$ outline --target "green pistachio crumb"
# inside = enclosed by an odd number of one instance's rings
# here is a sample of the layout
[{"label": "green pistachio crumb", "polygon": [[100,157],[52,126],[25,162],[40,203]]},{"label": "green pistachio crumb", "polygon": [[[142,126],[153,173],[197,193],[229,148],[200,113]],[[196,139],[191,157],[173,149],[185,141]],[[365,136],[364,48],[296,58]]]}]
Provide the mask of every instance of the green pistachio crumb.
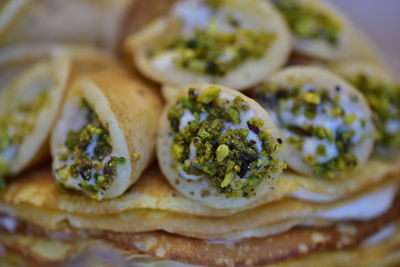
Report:
[{"label": "green pistachio crumb", "polygon": [[[78,179],[78,184],[79,188],[87,193],[90,197],[98,199],[98,193],[103,191],[110,187],[117,174],[117,167],[126,163],[126,158],[111,156],[113,151],[110,135],[108,128],[100,121],[98,116],[85,99],[82,99],[81,106],[86,115],[87,124],[77,131],[68,131],[64,144],[68,151],[59,157],[60,161],[68,162],[56,171],[59,183],[66,188],[78,189],[73,186],[69,185],[69,179]],[[179,150],[179,144],[174,147],[173,155],[176,157],[181,157],[183,152]]]},{"label": "green pistachio crumb", "polygon": [[238,109],[232,106],[230,106],[227,110],[227,116],[230,121],[236,124],[239,124],[241,120],[240,117],[240,113]]},{"label": "green pistachio crumb", "polygon": [[228,146],[224,144],[220,144],[222,145],[219,145],[216,151],[216,155],[218,157],[216,158],[218,162],[222,162],[228,155],[230,151]]},{"label": "green pistachio crumb", "polygon": [[214,24],[210,22],[209,28],[203,30],[197,29],[192,36],[188,38],[178,38],[159,51],[160,54],[167,50],[171,50],[178,51],[178,56],[175,60],[175,64],[179,67],[185,70],[197,73],[201,73],[216,76],[224,76],[230,71],[238,67],[247,60],[254,59],[258,59],[264,56],[275,37],[275,35],[259,31],[244,29],[240,28],[238,25],[234,26],[235,30],[231,33],[219,32]]},{"label": "green pistachio crumb", "polygon": [[302,38],[321,39],[334,46],[338,44],[341,27],[339,23],[329,14],[328,14],[323,11],[295,0],[276,0],[274,2],[276,6],[282,13],[294,34]]},{"label": "green pistachio crumb", "polygon": [[360,74],[353,77],[348,78],[349,82],[353,84],[366,98],[368,103],[372,110],[374,118],[375,127],[377,132],[375,136],[379,146],[389,149],[400,149],[400,131],[388,131],[387,123],[391,121],[397,121],[400,125],[400,85],[393,83],[388,83],[368,76],[363,74]]},{"label": "green pistachio crumb", "polygon": [[264,126],[264,122],[261,119],[253,117],[248,121],[248,124],[254,127],[261,128]]},{"label": "green pistachio crumb", "polygon": [[231,182],[234,178],[235,177],[235,173],[232,171],[228,172],[227,172],[224,177],[223,181],[221,183],[220,187],[222,188],[226,188]]},{"label": "green pistachio crumb", "polygon": [[[281,146],[281,142],[271,136],[272,131],[264,128],[264,122],[259,118],[254,117],[245,123],[241,123],[242,113],[248,112],[249,106],[241,97],[237,97],[232,100],[220,97],[218,88],[211,87],[203,90],[189,91],[187,96],[179,99],[170,109],[168,118],[171,126],[173,139],[171,146],[171,152],[175,161],[171,167],[180,170],[189,175],[194,175],[209,181],[209,186],[227,197],[251,197],[255,195],[256,188],[264,179],[273,187],[275,178],[273,175],[282,170],[283,162],[274,158]],[[180,121],[184,113],[190,111],[195,118],[182,129],[175,127]],[[250,131],[257,133],[257,137],[262,143],[262,149],[259,153],[255,140],[248,139]],[[193,154],[193,145],[196,150]],[[244,125],[238,128],[237,125]],[[211,91],[212,97],[209,97]]]},{"label": "green pistachio crumb", "polygon": [[245,102],[243,98],[239,96],[236,96],[233,101],[233,106],[240,110],[245,111],[249,110],[249,104],[246,102]]},{"label": "green pistachio crumb", "polygon": [[344,117],[344,121],[345,125],[351,125],[357,118],[358,117],[354,114],[349,114]]},{"label": "green pistachio crumb", "polygon": [[326,156],[326,147],[323,145],[319,145],[317,148],[317,155],[322,156]]},{"label": "green pistachio crumb", "polygon": [[[326,89],[316,90],[303,85],[289,89],[281,88],[274,86],[262,85],[257,89],[256,99],[262,106],[276,115],[276,121],[280,127],[287,130],[288,134],[287,139],[288,143],[298,151],[306,164],[310,165],[315,175],[320,175],[330,177],[334,177],[343,171],[348,172],[354,170],[357,164],[357,159],[352,152],[355,144],[361,143],[365,135],[356,131],[363,131],[367,125],[365,118],[360,117],[355,114],[346,114],[346,109],[342,105],[341,97],[346,97],[351,99],[351,95],[343,96],[344,92],[339,93],[340,90],[330,90]],[[323,125],[319,125],[314,121],[316,117],[330,115],[334,121],[333,126],[340,122],[340,126],[335,126],[331,129]],[[311,139],[317,139],[316,149],[314,154],[305,154],[305,140],[309,141]],[[335,157],[330,157],[328,147],[325,141],[336,150]],[[327,157],[330,159],[322,163]]]},{"label": "green pistachio crumb", "polygon": [[321,99],[319,94],[315,92],[304,92],[299,95],[300,99],[306,103],[311,104],[317,105],[321,103]]},{"label": "green pistachio crumb", "polygon": [[208,104],[214,100],[219,95],[220,91],[220,89],[215,87],[208,87],[200,94],[198,99],[201,103],[206,104]]}]

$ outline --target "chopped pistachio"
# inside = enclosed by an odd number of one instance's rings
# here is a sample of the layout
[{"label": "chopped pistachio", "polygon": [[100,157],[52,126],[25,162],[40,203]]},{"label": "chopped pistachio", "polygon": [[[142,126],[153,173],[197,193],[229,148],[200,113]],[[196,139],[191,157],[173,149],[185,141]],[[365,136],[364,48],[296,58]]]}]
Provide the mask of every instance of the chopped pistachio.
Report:
[{"label": "chopped pistachio", "polygon": [[[284,88],[278,88],[275,86],[261,85],[256,96],[257,101],[261,103],[263,107],[275,113],[277,123],[286,130],[288,143],[298,151],[303,158],[304,162],[310,165],[315,175],[322,175],[330,177],[334,177],[342,171],[348,172],[353,170],[357,164],[357,158],[351,152],[355,143],[361,142],[364,137],[363,131],[366,127],[366,123],[365,119],[352,113],[346,115],[345,108],[341,106],[341,97],[346,97],[351,98],[351,95],[343,96],[346,92],[338,90],[330,91],[327,89],[317,90],[303,85],[289,90]],[[315,154],[308,154],[303,146],[311,139],[315,139],[316,145]],[[332,116],[332,124],[335,128],[325,127],[321,122],[321,118],[316,121],[317,116]],[[334,158],[328,154],[331,150],[336,150]],[[327,150],[327,144],[334,145],[334,148]],[[327,157],[330,159],[322,163]],[[361,130],[361,135],[356,132]],[[323,120],[331,120],[329,117]]]},{"label": "chopped pistachio", "polygon": [[215,87],[208,87],[199,95],[198,99],[201,103],[206,104],[208,104],[214,100],[219,95],[220,89]]},{"label": "chopped pistachio", "polygon": [[234,123],[236,124],[240,123],[241,119],[240,118],[240,113],[238,109],[232,106],[230,106],[227,110],[227,115],[229,120]]},{"label": "chopped pistachio", "polygon": [[351,125],[357,118],[358,117],[354,114],[349,114],[345,116],[344,119],[344,123],[347,125]]},{"label": "chopped pistachio", "polygon": [[[98,116],[85,99],[82,99],[81,106],[86,115],[87,124],[77,131],[69,131],[64,144],[68,151],[59,157],[65,164],[56,171],[58,182],[67,188],[76,188],[70,185],[69,179],[78,179],[77,183],[80,189],[88,193],[91,198],[99,198],[99,194],[103,193],[106,189],[110,187],[117,174],[117,166],[125,164],[127,160],[123,157],[118,157],[112,156],[113,149],[111,143],[110,133],[107,127],[103,125]],[[179,157],[181,152],[178,146],[175,149],[175,156]]]},{"label": "chopped pistachio", "polygon": [[20,144],[23,140],[25,136],[31,133],[33,129],[35,124],[35,120],[37,115],[45,103],[47,98],[47,91],[44,90],[36,96],[30,101],[21,104],[14,109],[4,114],[0,119],[0,153],[6,150],[9,146],[14,145]]},{"label": "chopped pistachio", "polygon": [[228,146],[224,144],[220,144],[222,145],[219,145],[216,151],[216,156],[217,156],[216,158],[218,162],[221,162],[228,156],[229,152],[230,151]]},{"label": "chopped pistachio", "polygon": [[317,155],[322,156],[326,156],[326,147],[323,145],[319,145],[317,148],[317,152],[316,150]]},{"label": "chopped pistachio", "polygon": [[300,99],[304,101],[305,103],[317,105],[321,103],[321,99],[319,94],[315,92],[304,92],[299,95]]},{"label": "chopped pistachio", "polygon": [[[349,78],[349,82],[351,83],[364,94],[373,112],[376,131],[376,138],[380,146],[391,149],[399,149],[400,147],[400,129],[400,85],[393,83],[391,84],[360,74],[353,77]],[[392,131],[394,130],[389,131],[387,124],[395,121],[399,126],[398,130]]]},{"label": "chopped pistachio", "polygon": [[312,6],[296,0],[275,0],[274,2],[276,6],[282,13],[294,34],[302,38],[321,39],[334,46],[338,44],[341,27],[339,23],[329,14]]},{"label": "chopped pistachio", "polygon": [[233,101],[233,106],[240,110],[245,111],[249,110],[249,104],[246,102],[245,102],[243,98],[239,96],[236,96]]},{"label": "chopped pistachio", "polygon": [[235,30],[231,33],[219,32],[218,27],[214,27],[211,20],[208,29],[197,29],[191,37],[187,38],[179,38],[173,41],[165,48],[159,51],[160,54],[166,50],[171,50],[178,51],[178,56],[175,60],[175,64],[181,68],[192,72],[201,73],[218,76],[223,76],[230,71],[238,67],[244,62],[251,59],[259,59],[264,55],[275,37],[274,35],[260,31],[244,29],[235,26]]},{"label": "chopped pistachio", "polygon": [[[210,186],[228,197],[251,197],[255,195],[257,184],[266,179],[272,179],[272,174],[282,169],[282,162],[273,160],[280,146],[277,139],[271,137],[271,130],[263,129],[264,124],[261,119],[253,117],[246,122],[241,122],[242,115],[249,110],[248,104],[241,97],[237,97],[232,101],[222,98],[219,90],[206,88],[202,91],[189,91],[188,95],[179,99],[171,109],[168,117],[172,130],[173,141],[171,145],[171,153],[175,160],[171,167],[181,170],[188,175],[194,175],[208,180]],[[182,129],[173,125],[179,123],[185,111],[190,109],[191,114],[196,114],[195,119]],[[257,132],[257,136],[262,143],[262,151],[258,152],[254,140],[247,139],[250,131]],[[212,96],[210,101],[208,96],[210,91],[219,93]],[[196,148],[194,154],[191,145]],[[253,127],[259,127],[256,131]],[[179,157],[175,155],[179,151]],[[243,124],[243,127],[236,127]],[[240,182],[236,181],[240,178]]]},{"label": "chopped pistachio", "polygon": [[224,177],[224,179],[221,183],[220,187],[223,188],[227,187],[231,182],[234,178],[235,177],[235,173],[232,171],[227,173],[226,173]]}]

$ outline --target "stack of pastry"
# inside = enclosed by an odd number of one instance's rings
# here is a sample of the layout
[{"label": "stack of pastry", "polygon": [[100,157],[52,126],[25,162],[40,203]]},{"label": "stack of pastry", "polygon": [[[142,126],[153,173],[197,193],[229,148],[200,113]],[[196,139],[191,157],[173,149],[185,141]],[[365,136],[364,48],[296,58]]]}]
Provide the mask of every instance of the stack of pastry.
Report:
[{"label": "stack of pastry", "polygon": [[0,174],[4,188],[0,195],[0,243],[4,249],[2,261],[12,264],[60,264],[64,266],[96,266],[102,264],[121,266],[294,266],[302,265],[359,266],[389,265],[400,262],[399,194],[400,154],[400,87],[363,36],[337,9],[325,1],[309,0],[217,0],[153,1],[153,5],[134,0],[123,21],[122,64],[94,48],[68,45],[28,46],[3,50],[0,54],[1,81],[0,110]]}]

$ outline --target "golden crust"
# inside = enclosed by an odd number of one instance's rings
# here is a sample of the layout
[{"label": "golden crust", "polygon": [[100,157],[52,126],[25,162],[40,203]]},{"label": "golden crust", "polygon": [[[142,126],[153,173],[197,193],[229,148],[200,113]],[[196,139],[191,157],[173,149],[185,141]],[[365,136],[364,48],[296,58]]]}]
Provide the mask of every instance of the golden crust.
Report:
[{"label": "golden crust", "polygon": [[357,193],[355,191],[350,197],[329,203],[314,203],[288,198],[266,204],[222,217],[221,212],[206,207],[175,192],[155,168],[146,172],[145,176],[124,195],[112,200],[97,201],[88,199],[80,194],[62,191],[56,187],[49,172],[44,170],[14,182],[9,187],[0,197],[0,211],[14,216],[19,219],[28,221],[49,229],[58,229],[60,224],[68,224],[72,229],[82,230],[86,229],[132,233],[161,230],[177,234],[204,239],[235,239],[252,236],[264,236],[280,233],[306,222],[312,226],[325,225],[330,225],[334,223],[333,219],[318,216],[318,214],[352,202],[381,188],[396,186],[399,182],[396,176],[388,177],[377,184],[373,184]]},{"label": "golden crust", "polygon": [[[23,221],[16,221],[14,231],[23,234],[29,233],[34,236],[60,238],[71,241],[85,240],[79,243],[83,244],[92,238],[108,242],[128,253],[135,255],[142,254],[154,257],[159,259],[172,260],[189,264],[220,266],[262,266],[268,264],[276,263],[321,251],[332,251],[358,247],[361,242],[378,231],[386,225],[399,219],[400,213],[396,206],[400,203],[400,197],[397,197],[396,202],[388,212],[378,218],[365,222],[350,221],[338,223],[328,227],[298,227],[284,233],[263,238],[251,238],[234,241],[210,241],[184,237],[160,232],[154,232],[134,234],[96,231],[81,232],[67,231],[50,231]],[[1,234],[0,243],[13,247],[17,243],[18,235],[11,235]],[[384,252],[388,253],[389,249]]]},{"label": "golden crust", "polygon": [[[0,192],[0,199],[9,204],[23,204],[74,213],[100,215],[112,214],[137,209],[152,209],[204,216],[225,216],[239,212],[244,209],[218,210],[207,207],[185,197],[173,190],[161,173],[157,165],[153,163],[142,176],[140,180],[123,195],[115,199],[99,201],[88,199],[74,192],[66,192],[61,190],[54,184],[51,172],[47,169],[38,170],[24,175],[14,180],[5,191]],[[290,193],[298,189],[303,189],[308,191],[329,194],[340,197],[353,194],[365,188],[375,187],[383,182],[388,176],[397,177],[399,172],[400,158],[390,160],[371,159],[366,166],[356,175],[349,179],[324,180],[299,175],[289,172],[284,173],[276,188],[278,192],[272,194],[263,200],[264,204],[280,200]],[[263,203],[255,203],[252,207],[259,206]]]},{"label": "golden crust", "polygon": [[[288,57],[292,43],[289,31],[283,19],[274,7],[264,1],[255,1],[249,4],[248,2],[240,0],[230,0],[225,2],[221,10],[233,10],[240,11],[243,15],[244,21],[250,21],[258,27],[274,34],[275,38],[272,42],[268,50],[262,58],[253,60],[249,60],[243,63],[223,76],[218,76],[191,72],[182,70],[172,64],[167,68],[160,70],[153,64],[152,59],[148,56],[148,52],[164,46],[176,36],[180,34],[180,30],[172,16],[168,15],[159,18],[127,38],[124,46],[127,54],[132,57],[137,68],[147,77],[159,83],[177,85],[181,86],[192,83],[205,82],[210,82],[219,84],[239,90],[243,90],[259,82],[268,74],[272,72],[284,64]],[[163,13],[156,9],[151,9],[148,13],[147,8],[142,12],[138,9],[135,9],[130,12],[131,16],[127,23],[131,25],[130,29],[136,29],[137,24],[141,25],[143,20],[148,20],[153,17],[154,13]],[[160,5],[163,9],[169,7],[170,1]],[[153,5],[157,5],[158,1],[154,1]],[[142,6],[137,3],[138,8]],[[170,33],[166,36],[164,32]]]},{"label": "golden crust", "polygon": [[104,193],[103,198],[112,198],[121,195],[131,185],[138,180],[145,168],[150,164],[154,157],[154,153],[158,118],[160,114],[162,105],[160,97],[150,88],[139,80],[131,77],[119,67],[115,66],[111,68],[105,68],[99,71],[89,71],[83,75],[79,75],[72,86],[63,109],[62,115],[52,135],[51,148],[53,158],[53,169],[57,169],[62,164],[58,157],[64,142],[65,136],[73,120],[69,117],[78,107],[80,99],[84,98],[88,101],[105,125],[108,125],[115,154],[125,157],[128,161],[123,166],[119,167],[117,180]]}]

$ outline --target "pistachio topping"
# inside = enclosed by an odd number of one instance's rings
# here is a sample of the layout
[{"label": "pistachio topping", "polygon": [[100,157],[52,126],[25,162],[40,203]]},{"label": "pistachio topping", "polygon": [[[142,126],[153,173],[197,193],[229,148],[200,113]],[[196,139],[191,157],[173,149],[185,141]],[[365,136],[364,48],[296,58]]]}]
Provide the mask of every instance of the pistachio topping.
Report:
[{"label": "pistachio topping", "polygon": [[110,134],[108,128],[100,120],[98,116],[85,99],[82,99],[81,107],[86,116],[86,124],[80,130],[76,131],[70,130],[67,134],[64,144],[65,148],[63,153],[58,158],[64,163],[60,168],[56,170],[57,179],[60,185],[66,188],[81,190],[89,194],[92,198],[100,199],[106,189],[110,187],[114,180],[117,174],[117,169],[118,165],[123,165],[127,160],[123,157],[117,157],[112,155],[113,151]]},{"label": "pistachio topping", "polygon": [[303,38],[318,39],[322,39],[331,45],[337,45],[339,41],[339,37],[341,28],[337,21],[328,14],[311,6],[303,4],[296,0],[274,0],[274,4],[281,12],[295,35]]},{"label": "pistachio topping", "polygon": [[378,142],[385,147],[395,149],[400,149],[400,86],[396,83],[391,84],[368,77],[365,75],[361,74],[349,80],[354,86],[364,94],[374,114],[374,121],[376,128],[376,137]]},{"label": "pistachio topping", "polygon": [[177,51],[178,55],[175,59],[175,64],[181,68],[189,71],[208,74],[218,76],[223,76],[230,71],[236,68],[249,59],[258,59],[264,56],[271,42],[275,38],[271,34],[238,28],[234,32],[230,33],[215,32],[208,30],[196,30],[193,36],[189,38],[178,38],[167,46],[167,51]]},{"label": "pistachio topping", "polygon": [[355,145],[359,144],[365,138],[366,126],[366,114],[357,110],[357,103],[359,100],[357,95],[347,95],[339,89],[341,88],[316,90],[310,85],[306,84],[301,87],[289,90],[268,84],[264,84],[259,89],[256,98],[265,108],[271,111],[274,119],[281,128],[282,134],[286,137],[288,144],[295,148],[300,154],[304,163],[309,165],[314,175],[319,176],[323,176],[334,177],[343,172],[352,172],[358,164],[358,160],[353,151]]},{"label": "pistachio topping", "polygon": [[39,93],[30,101],[28,101],[19,105],[14,109],[7,112],[1,116],[0,121],[0,180],[10,173],[11,168],[9,164],[13,159],[16,153],[18,147],[24,140],[24,138],[32,132],[34,128],[36,119],[39,112],[45,103],[47,98],[47,92],[44,90]]},{"label": "pistachio topping", "polygon": [[219,0],[208,0],[206,1],[179,1],[174,7],[174,16],[181,22],[181,29],[178,35],[159,49],[151,52],[149,56],[154,57],[154,63],[156,67],[165,65],[165,61],[169,61],[180,69],[191,72],[215,76],[223,76],[232,70],[237,68],[248,60],[256,60],[262,58],[267,52],[272,42],[275,38],[274,34],[266,32],[262,29],[251,29],[242,27],[243,15],[240,11],[230,12],[221,7],[224,3]]},{"label": "pistachio topping", "polygon": [[171,153],[175,162],[172,167],[176,169],[182,178],[189,180],[198,180],[205,179],[209,181],[209,186],[224,194],[228,197],[243,197],[250,198],[256,194],[256,189],[263,180],[267,179],[271,188],[275,184],[275,175],[282,170],[284,164],[276,157],[281,145],[279,140],[271,135],[272,131],[268,130],[262,119],[254,117],[253,112],[241,96],[231,97],[221,92],[219,88],[211,86],[203,90],[189,89],[187,94],[180,98],[168,111],[168,117],[172,130],[171,134],[173,138],[171,146]]}]

